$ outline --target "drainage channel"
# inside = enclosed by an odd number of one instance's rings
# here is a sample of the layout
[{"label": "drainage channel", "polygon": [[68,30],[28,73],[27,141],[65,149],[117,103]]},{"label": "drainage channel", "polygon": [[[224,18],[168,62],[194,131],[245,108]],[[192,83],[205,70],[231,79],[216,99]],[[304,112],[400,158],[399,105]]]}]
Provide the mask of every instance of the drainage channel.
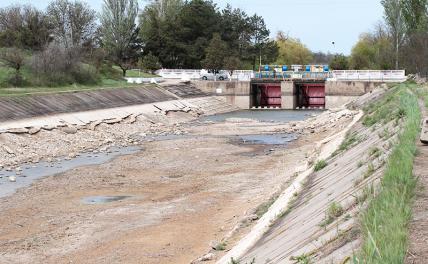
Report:
[{"label": "drainage channel", "polygon": [[133,146],[128,147],[111,147],[109,153],[84,153],[74,158],[68,160],[62,159],[60,161],[52,162],[43,162],[22,164],[21,167],[22,171],[18,172],[14,171],[9,171],[5,169],[0,170],[0,198],[10,195],[16,192],[17,189],[30,186],[33,181],[44,177],[51,176],[68,171],[74,168],[91,165],[97,165],[105,163],[117,157],[136,153],[142,150],[142,147]]}]

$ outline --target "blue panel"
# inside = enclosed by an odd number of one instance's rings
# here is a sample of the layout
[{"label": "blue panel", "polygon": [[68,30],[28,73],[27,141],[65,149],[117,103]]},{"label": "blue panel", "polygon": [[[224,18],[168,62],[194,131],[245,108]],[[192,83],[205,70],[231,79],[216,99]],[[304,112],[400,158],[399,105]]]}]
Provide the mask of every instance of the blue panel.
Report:
[{"label": "blue panel", "polygon": [[282,71],[285,71],[283,72],[288,71],[288,66],[284,65],[282,67]]},{"label": "blue panel", "polygon": [[329,71],[329,66],[325,65],[327,66],[324,66],[324,71],[327,72]]},{"label": "blue panel", "polygon": [[306,71],[309,72],[311,71],[311,66],[306,66]]},{"label": "blue panel", "polygon": [[269,65],[265,65],[264,68],[265,71],[269,71]]}]

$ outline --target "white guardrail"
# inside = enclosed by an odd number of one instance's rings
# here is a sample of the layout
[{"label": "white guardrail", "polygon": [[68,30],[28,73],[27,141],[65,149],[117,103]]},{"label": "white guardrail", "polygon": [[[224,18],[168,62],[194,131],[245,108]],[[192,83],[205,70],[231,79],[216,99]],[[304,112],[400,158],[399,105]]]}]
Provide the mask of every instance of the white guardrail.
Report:
[{"label": "white guardrail", "polygon": [[134,77],[125,77],[125,78],[127,81],[127,83],[139,84],[146,83],[159,83],[163,81],[163,78],[158,77],[152,78]]},{"label": "white guardrail", "polygon": [[[330,72],[332,73],[331,80],[344,81],[372,81],[395,82],[401,82],[406,80],[407,78],[404,70],[346,70],[336,71],[337,70]],[[161,69],[155,73],[165,79],[175,79],[192,80],[201,78],[201,70],[187,69]],[[230,78],[230,79],[234,80],[245,81],[249,81],[255,77],[255,72],[250,70],[236,70]]]},{"label": "white guardrail", "polygon": [[341,71],[333,71],[333,79],[340,81],[353,81],[357,80],[364,81],[387,81],[394,82],[405,81],[407,78],[404,70],[345,70]]},{"label": "white guardrail", "polygon": [[[182,79],[186,80],[187,79],[192,80],[201,78],[201,70],[185,69],[161,69],[155,73],[165,79]],[[250,81],[253,77],[254,79],[254,72],[250,70],[236,70],[230,78],[230,79],[234,80],[245,81]]]},{"label": "white guardrail", "polygon": [[201,75],[200,74],[201,70],[183,69],[163,69],[156,71],[156,74],[164,78],[165,79],[200,79]]}]

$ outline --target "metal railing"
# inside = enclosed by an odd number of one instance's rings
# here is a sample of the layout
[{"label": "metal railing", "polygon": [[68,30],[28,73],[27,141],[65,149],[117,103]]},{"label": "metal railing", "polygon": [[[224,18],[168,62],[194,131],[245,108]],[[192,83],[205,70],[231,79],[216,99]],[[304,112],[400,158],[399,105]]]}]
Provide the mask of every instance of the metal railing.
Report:
[{"label": "metal railing", "polygon": [[404,70],[346,70],[342,71],[332,71],[332,78],[339,81],[344,80],[353,81],[351,80],[370,81],[405,81],[407,78]]},{"label": "metal railing", "polygon": [[279,79],[277,80],[284,79],[327,79],[331,77],[331,72],[295,72],[291,71],[283,72],[274,72],[268,71],[270,72],[259,72],[255,73],[255,78],[258,79]]},{"label": "metal railing", "polygon": [[[230,78],[232,80],[245,81],[249,81],[254,78],[259,79],[318,79],[344,81],[383,81],[398,82],[405,81],[407,78],[404,70],[348,70],[324,72],[312,72],[302,71],[296,72],[292,71],[280,72],[268,71],[256,72],[249,70],[236,70]],[[201,79],[201,70],[189,69],[161,69],[155,73],[165,79]]]}]

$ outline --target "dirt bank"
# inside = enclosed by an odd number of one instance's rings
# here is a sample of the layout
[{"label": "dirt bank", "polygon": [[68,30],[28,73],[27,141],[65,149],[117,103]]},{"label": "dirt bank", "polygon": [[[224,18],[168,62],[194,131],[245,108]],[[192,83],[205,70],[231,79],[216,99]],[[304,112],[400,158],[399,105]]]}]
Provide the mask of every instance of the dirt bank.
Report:
[{"label": "dirt bank", "polygon": [[[409,230],[409,247],[405,262],[407,264],[421,264],[426,263],[428,256],[428,183],[427,166],[428,156],[428,146],[421,143],[418,139],[417,146],[417,154],[415,158],[413,170],[415,176],[418,180],[415,200],[413,207],[413,215]],[[419,104],[423,119],[427,118],[427,112],[424,101],[420,99]],[[425,92],[428,88],[424,87]]]},{"label": "dirt bank", "polygon": [[[0,199],[0,263],[188,263],[209,251],[211,247],[218,245],[236,226],[247,219],[247,226],[254,220],[255,209],[286,185],[294,176],[295,169],[303,163],[314,162],[315,156],[314,143],[343,129],[352,119],[355,112],[344,110],[324,113],[305,122],[275,123],[241,119],[230,120],[222,123],[200,122],[188,122],[196,118],[190,113],[172,113],[165,115],[144,116],[131,124],[124,122],[110,125],[104,124],[94,131],[84,130],[69,135],[61,131],[43,131],[34,136],[28,135],[2,134],[2,143],[11,147],[17,144],[22,150],[9,155],[19,167],[18,161],[28,159],[28,153],[34,153],[38,156],[46,151],[52,157],[71,151],[99,147],[99,142],[107,141],[115,145],[136,144],[144,149],[139,153],[121,157],[101,165],[82,167],[36,181],[30,187],[21,189],[14,195]],[[300,138],[286,147],[281,146],[246,144],[239,140],[240,135],[265,133],[295,134]],[[118,196],[123,200],[97,204],[84,204],[95,196]],[[181,134],[186,136],[163,140],[147,141],[147,135],[152,134]]]}]

